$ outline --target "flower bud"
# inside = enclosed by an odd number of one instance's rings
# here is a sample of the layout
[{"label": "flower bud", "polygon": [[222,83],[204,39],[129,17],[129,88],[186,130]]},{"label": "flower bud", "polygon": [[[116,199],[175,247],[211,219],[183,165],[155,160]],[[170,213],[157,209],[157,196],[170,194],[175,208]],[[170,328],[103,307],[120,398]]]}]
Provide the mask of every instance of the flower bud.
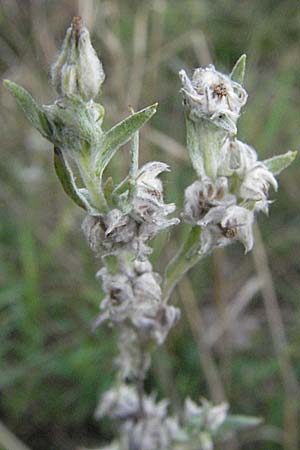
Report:
[{"label": "flower bud", "polygon": [[61,51],[57,59],[54,63],[51,70],[51,78],[53,85],[59,94],[64,95],[79,95],[83,100],[88,101],[94,98],[97,94],[104,80],[105,76],[101,63],[91,43],[89,32],[82,22],[81,17],[75,17],[67,31],[62,47]]}]

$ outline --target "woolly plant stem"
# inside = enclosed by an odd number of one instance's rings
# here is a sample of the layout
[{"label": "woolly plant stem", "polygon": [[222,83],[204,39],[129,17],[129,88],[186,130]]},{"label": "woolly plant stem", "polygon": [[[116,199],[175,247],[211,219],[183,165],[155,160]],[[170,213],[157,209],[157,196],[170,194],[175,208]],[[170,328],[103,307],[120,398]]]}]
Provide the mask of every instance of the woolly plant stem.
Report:
[{"label": "woolly plant stem", "polygon": [[179,282],[186,273],[207,254],[200,253],[200,242],[201,228],[196,226],[192,227],[185,241],[177,253],[170,262],[167,267],[165,272],[163,290],[163,301],[167,303],[174,289]]}]

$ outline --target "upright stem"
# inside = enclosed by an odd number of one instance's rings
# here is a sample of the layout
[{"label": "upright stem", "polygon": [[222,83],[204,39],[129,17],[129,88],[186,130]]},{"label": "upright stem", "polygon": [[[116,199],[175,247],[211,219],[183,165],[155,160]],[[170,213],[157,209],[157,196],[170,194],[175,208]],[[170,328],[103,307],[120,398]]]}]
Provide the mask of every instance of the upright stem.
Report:
[{"label": "upright stem", "polygon": [[144,385],[144,381],[145,377],[144,373],[145,353],[145,352],[142,345],[140,347],[141,356],[140,363],[140,372],[138,376],[137,383],[137,389],[139,404],[139,417],[140,419],[144,417],[145,410],[144,409],[144,392],[145,394]]},{"label": "upright stem", "polygon": [[197,226],[191,227],[191,229],[185,241],[181,247],[178,252],[170,262],[166,268],[163,289],[163,301],[167,303],[175,287],[186,273],[201,259],[206,255],[200,252],[200,242],[201,228]]},{"label": "upright stem", "polygon": [[84,156],[82,156],[77,164],[83,181],[91,196],[95,207],[97,207],[102,211],[107,211],[107,204],[101,188],[101,182],[97,180],[93,179],[93,175],[90,174],[89,163],[89,159]]}]

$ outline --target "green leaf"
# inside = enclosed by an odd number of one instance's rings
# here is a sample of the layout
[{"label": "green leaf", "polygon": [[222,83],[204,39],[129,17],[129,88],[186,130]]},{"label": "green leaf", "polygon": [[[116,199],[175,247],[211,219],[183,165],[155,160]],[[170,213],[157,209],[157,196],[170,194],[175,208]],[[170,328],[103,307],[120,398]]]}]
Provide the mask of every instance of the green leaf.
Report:
[{"label": "green leaf", "polygon": [[291,152],[293,151],[289,151],[286,153],[281,155],[275,156],[269,159],[263,161],[263,162],[270,171],[275,175],[281,174],[279,173],[286,168],[293,162],[297,155],[297,151]]},{"label": "green leaf", "polygon": [[244,81],[245,72],[246,64],[246,58],[247,58],[245,54],[242,54],[235,64],[230,75],[230,78],[234,81],[242,85]]},{"label": "green leaf", "polygon": [[100,153],[96,160],[95,168],[97,176],[101,178],[104,170],[107,165],[118,149],[124,144],[130,140],[133,136],[156,112],[157,104],[155,104],[133,114],[115,126],[105,133],[101,144]]},{"label": "green leaf", "polygon": [[66,194],[79,206],[85,210],[89,210],[90,206],[87,201],[82,195],[77,188],[75,182],[73,175],[60,149],[54,146],[54,165],[56,173]]},{"label": "green leaf", "polygon": [[244,429],[256,427],[262,424],[263,423],[263,419],[258,417],[251,416],[237,415],[228,415],[224,422],[218,430],[218,435],[219,433],[221,434],[227,431],[238,431]]},{"label": "green leaf", "polygon": [[112,194],[114,187],[113,179],[110,175],[110,177],[108,177],[104,185],[104,186],[103,190],[105,199],[108,204],[111,204],[112,200]]},{"label": "green leaf", "polygon": [[22,108],[27,118],[31,123],[44,137],[48,138],[51,134],[51,128],[47,118],[41,107],[37,104],[29,92],[19,85],[15,83],[8,80],[4,80],[3,83],[4,85],[10,92],[15,98],[20,107]]}]

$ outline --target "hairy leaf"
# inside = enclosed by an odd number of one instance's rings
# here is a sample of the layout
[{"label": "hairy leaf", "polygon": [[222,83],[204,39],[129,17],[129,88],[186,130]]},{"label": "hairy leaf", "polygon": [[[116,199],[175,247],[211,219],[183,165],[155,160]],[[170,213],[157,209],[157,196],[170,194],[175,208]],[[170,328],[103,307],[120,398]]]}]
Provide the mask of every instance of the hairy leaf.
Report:
[{"label": "hairy leaf", "polygon": [[140,128],[156,113],[157,104],[155,104],[133,114],[121,122],[115,125],[115,126],[105,133],[101,145],[100,153],[96,161],[96,167],[95,167],[97,175],[101,178],[103,172],[105,168],[118,149],[124,144],[130,140],[139,128]]},{"label": "hairy leaf", "polygon": [[256,427],[262,424],[263,420],[261,418],[252,416],[240,415],[228,415],[224,422],[218,430],[218,434],[222,434],[223,432],[230,431],[240,431],[238,430]]},{"label": "hairy leaf", "polygon": [[28,91],[19,85],[15,83],[8,80],[4,80],[4,85],[11,93],[15,98],[20,107],[22,108],[27,118],[31,123],[44,137],[48,138],[51,134],[51,128],[47,118],[41,107],[36,103],[34,99]]},{"label": "hairy leaf", "polygon": [[293,162],[296,157],[297,153],[297,151],[291,152],[293,151],[289,151],[286,153],[281,155],[275,156],[269,159],[263,161],[263,162],[270,171],[275,175],[281,174],[279,173],[286,168]]},{"label": "hairy leaf", "polygon": [[245,72],[246,64],[246,58],[247,58],[245,54],[242,54],[235,64],[230,75],[230,78],[234,81],[242,85],[244,81]]},{"label": "hairy leaf", "polygon": [[66,194],[79,206],[87,211],[89,209],[88,204],[86,200],[80,193],[76,186],[74,178],[72,173],[60,149],[56,147],[54,149],[54,165],[56,173]]}]

